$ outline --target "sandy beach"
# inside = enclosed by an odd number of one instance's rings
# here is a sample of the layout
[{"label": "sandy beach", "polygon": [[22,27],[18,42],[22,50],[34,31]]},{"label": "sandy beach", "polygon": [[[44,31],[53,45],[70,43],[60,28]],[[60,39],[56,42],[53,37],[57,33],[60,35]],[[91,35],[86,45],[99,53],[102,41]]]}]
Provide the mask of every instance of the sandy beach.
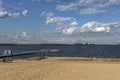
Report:
[{"label": "sandy beach", "polygon": [[13,63],[4,63],[0,62],[0,80],[119,80],[120,78],[120,62],[119,60],[101,59],[92,59],[78,58],[72,57],[74,58],[68,57],[49,57],[49,58],[41,60],[27,60],[29,59],[23,60],[14,60]]}]

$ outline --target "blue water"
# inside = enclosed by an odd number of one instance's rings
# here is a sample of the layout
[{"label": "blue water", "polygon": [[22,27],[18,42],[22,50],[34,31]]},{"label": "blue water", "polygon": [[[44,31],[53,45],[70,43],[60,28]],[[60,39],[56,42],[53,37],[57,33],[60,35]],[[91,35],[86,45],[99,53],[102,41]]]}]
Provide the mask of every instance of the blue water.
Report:
[{"label": "blue water", "polygon": [[[116,58],[120,58],[120,45],[105,45],[107,46],[100,45],[102,46],[98,45],[100,46],[96,45],[89,45],[87,46],[0,46],[0,55],[5,51],[3,50],[9,49],[13,51],[13,54],[22,53],[22,52],[31,51],[43,49],[60,49],[64,52],[50,53],[48,53],[48,56],[55,56],[55,57],[57,56],[62,57],[60,56],[71,57],[96,57],[100,58],[98,57],[105,58],[114,58],[112,57]],[[36,56],[44,56],[44,54],[32,54],[34,55],[29,55],[19,56],[19,58],[24,58]]]}]

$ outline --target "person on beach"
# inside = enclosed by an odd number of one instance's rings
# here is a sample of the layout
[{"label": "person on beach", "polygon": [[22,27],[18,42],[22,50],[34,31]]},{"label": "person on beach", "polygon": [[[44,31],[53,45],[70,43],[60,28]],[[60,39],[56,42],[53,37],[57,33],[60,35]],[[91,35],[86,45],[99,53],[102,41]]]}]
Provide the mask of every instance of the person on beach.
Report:
[{"label": "person on beach", "polygon": [[11,63],[12,61],[12,51],[10,49],[9,52],[8,51],[10,58],[9,56],[8,62]]},{"label": "person on beach", "polygon": [[9,57],[5,57],[3,60],[3,62],[7,63],[11,63],[13,61],[12,56],[12,51],[10,50],[5,50],[4,52],[4,56],[5,55]]}]

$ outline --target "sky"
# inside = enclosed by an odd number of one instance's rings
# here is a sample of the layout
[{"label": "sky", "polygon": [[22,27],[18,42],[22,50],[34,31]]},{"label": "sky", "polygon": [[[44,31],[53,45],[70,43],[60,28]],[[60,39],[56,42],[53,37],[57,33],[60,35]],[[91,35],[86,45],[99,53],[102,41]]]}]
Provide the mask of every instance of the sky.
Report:
[{"label": "sky", "polygon": [[7,43],[28,44],[36,44],[53,43],[64,44],[81,43],[85,43],[87,42],[97,44],[120,44],[120,0],[0,0],[0,43]]}]

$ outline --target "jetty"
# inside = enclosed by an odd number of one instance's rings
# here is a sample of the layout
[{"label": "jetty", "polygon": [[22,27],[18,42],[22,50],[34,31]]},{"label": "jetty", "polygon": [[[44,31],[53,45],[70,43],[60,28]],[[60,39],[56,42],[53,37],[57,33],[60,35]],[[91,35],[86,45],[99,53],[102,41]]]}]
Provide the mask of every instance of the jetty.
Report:
[{"label": "jetty", "polygon": [[[51,52],[52,53],[59,52],[63,51],[59,49],[40,49],[42,50],[29,51],[18,53],[12,54],[9,49],[8,51],[7,49],[8,53],[6,54],[6,51],[4,51],[5,53],[3,53],[0,57],[0,58],[11,57],[16,56],[27,55],[31,54],[35,54],[39,53],[37,54],[41,53],[45,53],[46,57],[47,55],[47,53]],[[10,55],[9,53],[10,51]]]}]

